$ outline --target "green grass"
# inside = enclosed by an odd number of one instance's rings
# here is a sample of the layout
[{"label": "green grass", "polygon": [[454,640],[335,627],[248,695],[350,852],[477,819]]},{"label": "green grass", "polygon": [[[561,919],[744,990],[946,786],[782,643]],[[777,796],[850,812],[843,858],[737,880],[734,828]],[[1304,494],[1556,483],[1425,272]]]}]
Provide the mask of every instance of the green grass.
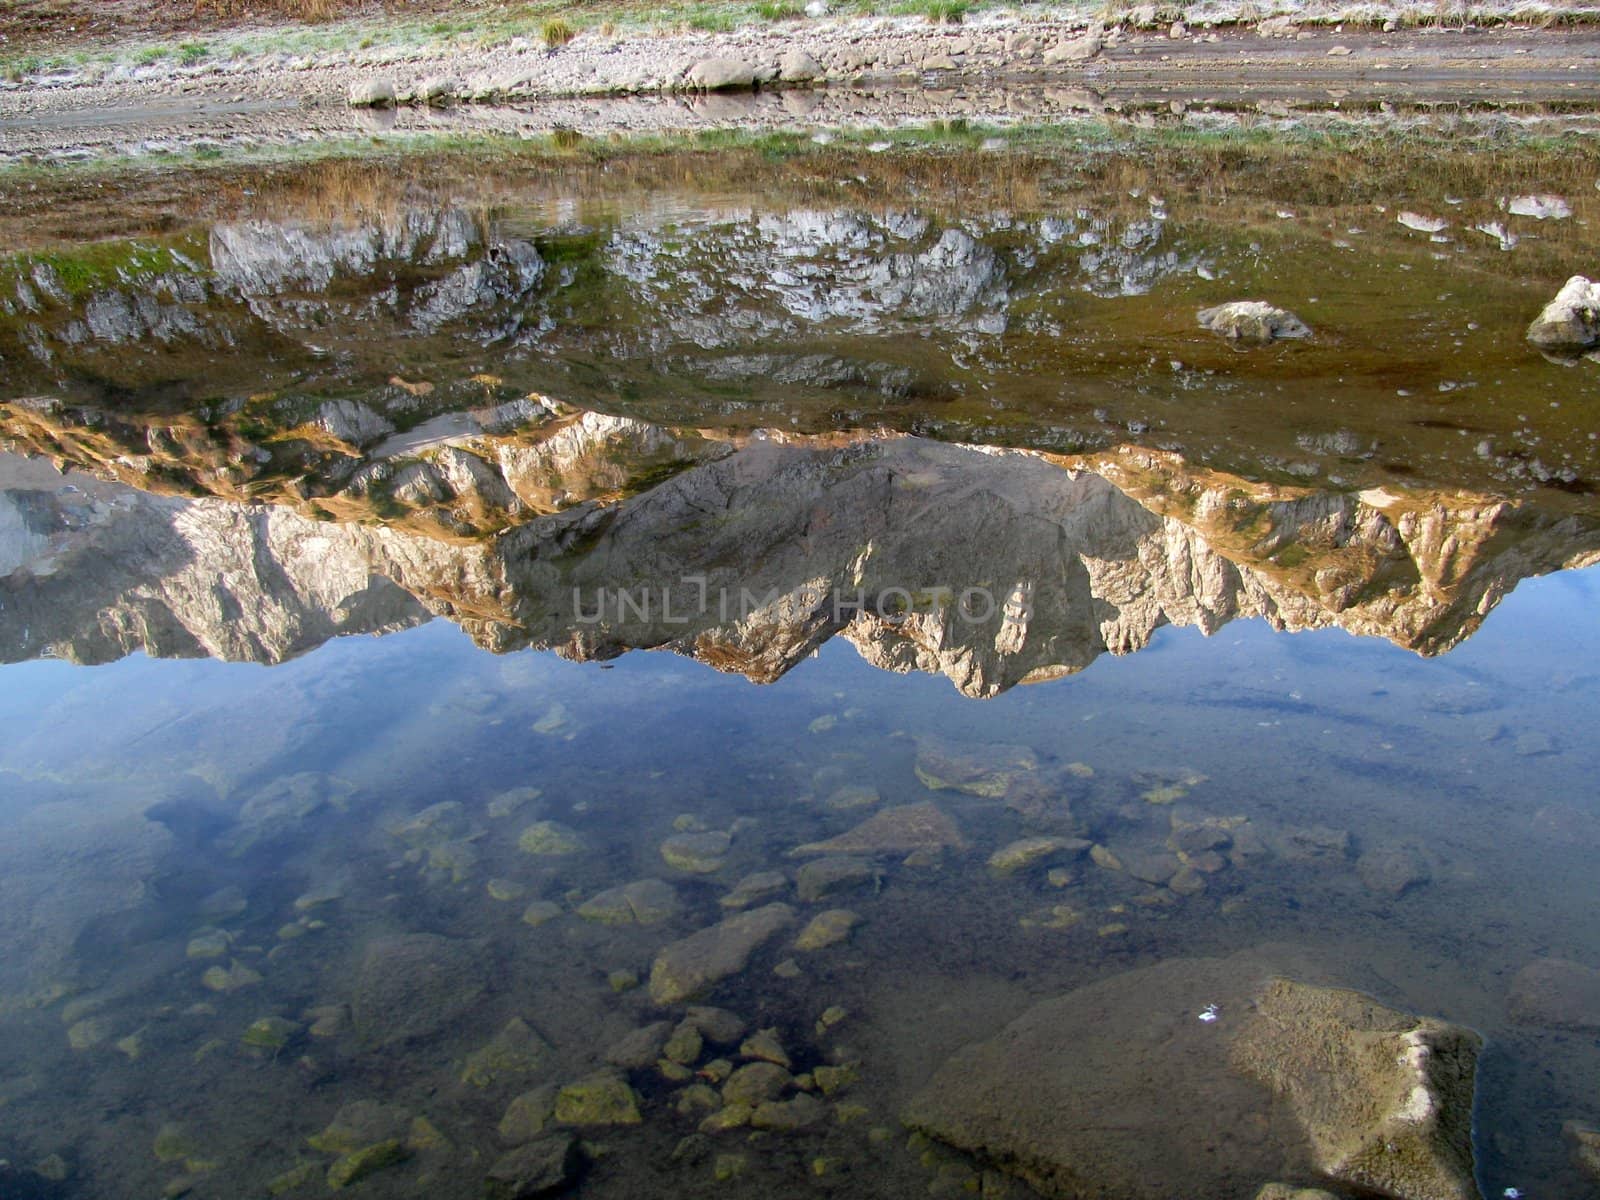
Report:
[{"label": "green grass", "polygon": [[921,16],[933,24],[959,24],[974,11],[975,5],[965,0],[903,0],[890,10],[893,15],[908,16]]}]

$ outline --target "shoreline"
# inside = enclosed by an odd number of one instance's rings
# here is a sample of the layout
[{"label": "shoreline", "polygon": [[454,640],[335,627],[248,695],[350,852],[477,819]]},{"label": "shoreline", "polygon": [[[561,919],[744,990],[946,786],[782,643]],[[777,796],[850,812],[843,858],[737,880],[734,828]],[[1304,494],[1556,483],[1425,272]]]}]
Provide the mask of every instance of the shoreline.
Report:
[{"label": "shoreline", "polygon": [[[778,124],[892,124],[942,118],[1043,120],[1166,97],[1183,106],[1275,99],[1289,105],[1477,101],[1504,104],[1586,104],[1600,87],[1600,26],[1357,29],[1269,20],[1246,26],[1097,27],[1079,20],[984,16],[959,25],[936,25],[917,18],[850,18],[654,36],[584,32],[557,50],[511,43],[484,51],[421,54],[375,65],[359,54],[337,53],[312,61],[252,62],[248,69],[151,67],[129,78],[93,75],[0,87],[0,161],[44,163],[138,153],[141,143],[197,145],[267,139],[310,141],[421,131],[514,133],[524,137],[539,127],[598,134],[713,128],[771,128]],[[362,95],[381,100],[375,109],[351,106]]]}]

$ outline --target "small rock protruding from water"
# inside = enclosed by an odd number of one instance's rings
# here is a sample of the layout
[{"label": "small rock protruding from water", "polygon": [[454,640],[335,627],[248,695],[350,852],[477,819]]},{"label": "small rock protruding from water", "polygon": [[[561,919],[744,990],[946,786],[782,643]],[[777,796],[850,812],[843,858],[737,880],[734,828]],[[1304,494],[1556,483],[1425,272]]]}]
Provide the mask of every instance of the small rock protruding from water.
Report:
[{"label": "small rock protruding from water", "polygon": [[1201,326],[1232,341],[1259,345],[1287,339],[1303,339],[1311,336],[1311,329],[1296,314],[1263,301],[1250,300],[1231,302],[1201,310],[1197,318]]},{"label": "small rock protruding from water", "polygon": [[380,109],[393,107],[396,101],[397,91],[393,81],[383,78],[356,81],[351,84],[347,94],[347,100],[350,107],[359,108],[375,108]]},{"label": "small rock protruding from water", "polygon": [[1578,353],[1600,345],[1600,283],[1579,275],[1573,275],[1530,325],[1526,333],[1527,340],[1540,349],[1557,353]]}]

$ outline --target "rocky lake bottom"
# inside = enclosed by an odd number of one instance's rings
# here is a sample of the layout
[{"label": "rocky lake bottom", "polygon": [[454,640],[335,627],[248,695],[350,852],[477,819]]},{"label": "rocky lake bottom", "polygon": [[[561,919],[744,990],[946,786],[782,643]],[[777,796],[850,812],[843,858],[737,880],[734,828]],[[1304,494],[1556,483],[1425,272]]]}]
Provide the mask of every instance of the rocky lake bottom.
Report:
[{"label": "rocky lake bottom", "polygon": [[1600,585],[1595,362],[1581,353],[1600,164],[1580,111],[1401,115],[1407,137],[1105,128],[1087,140],[947,127],[923,139],[800,138],[741,145],[287,163],[196,174],[0,178],[0,438],[0,1195],[34,1200],[139,1196],[682,1196],[1569,1197],[1594,1187],[1600,1155],[1600,935],[1593,925]]}]

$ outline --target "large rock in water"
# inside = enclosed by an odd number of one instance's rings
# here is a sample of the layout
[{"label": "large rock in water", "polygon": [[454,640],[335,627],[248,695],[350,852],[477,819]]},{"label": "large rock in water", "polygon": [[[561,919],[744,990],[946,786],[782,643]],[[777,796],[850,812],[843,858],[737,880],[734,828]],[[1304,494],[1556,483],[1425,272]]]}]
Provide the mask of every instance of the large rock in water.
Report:
[{"label": "large rock in water", "polygon": [[1536,346],[1546,350],[1572,352],[1582,351],[1600,344],[1600,283],[1581,276],[1572,276],[1529,326],[1526,338]]},{"label": "large rock in water", "polygon": [[786,904],[774,903],[727,919],[664,948],[654,961],[649,985],[652,1001],[662,1005],[678,1003],[743,970],[756,949],[794,922],[794,910]]},{"label": "large rock in water", "polygon": [[[904,1117],[912,1127],[1019,1174],[1046,1195],[1114,1200],[1211,1200],[1253,1195],[1267,1180],[1309,1186],[1332,1179],[1395,1200],[1476,1200],[1470,1132],[1478,1036],[1466,1029],[1389,1009],[1358,993],[1275,978],[1270,964],[1245,955],[1227,959],[1174,960],[1114,977],[1034,1007],[990,1040],[959,1050],[913,1099]],[[1217,1020],[1196,1019],[1214,1004]]]},{"label": "large rock in water", "polygon": [[902,855],[914,852],[965,848],[966,843],[952,820],[932,801],[885,809],[845,833],[824,841],[801,845],[790,853],[797,855]]},{"label": "large rock in water", "polygon": [[367,1046],[378,1047],[430,1036],[465,1014],[482,995],[491,967],[484,961],[482,944],[428,934],[409,934],[376,940],[366,949],[350,1002],[356,1033]]},{"label": "large rock in water", "polygon": [[1264,344],[1281,339],[1301,339],[1311,336],[1311,329],[1295,314],[1262,301],[1235,301],[1199,311],[1197,319],[1200,325],[1230,340],[1253,344]]}]

